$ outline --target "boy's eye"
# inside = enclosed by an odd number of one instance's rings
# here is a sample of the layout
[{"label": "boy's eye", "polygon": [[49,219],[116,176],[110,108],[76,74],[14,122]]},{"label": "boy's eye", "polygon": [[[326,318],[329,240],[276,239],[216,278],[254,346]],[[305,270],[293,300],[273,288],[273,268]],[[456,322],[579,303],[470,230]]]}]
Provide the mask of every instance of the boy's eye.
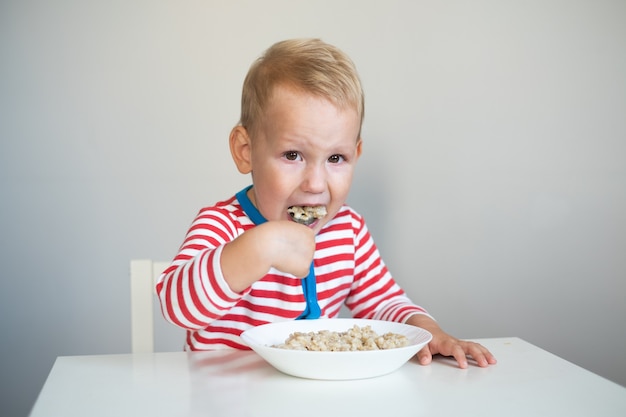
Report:
[{"label": "boy's eye", "polygon": [[288,160],[293,161],[297,160],[299,156],[298,152],[294,151],[289,151],[284,153],[284,157]]},{"label": "boy's eye", "polygon": [[336,154],[334,155],[333,155],[328,158],[328,162],[333,163],[338,163],[344,160],[343,156]]}]

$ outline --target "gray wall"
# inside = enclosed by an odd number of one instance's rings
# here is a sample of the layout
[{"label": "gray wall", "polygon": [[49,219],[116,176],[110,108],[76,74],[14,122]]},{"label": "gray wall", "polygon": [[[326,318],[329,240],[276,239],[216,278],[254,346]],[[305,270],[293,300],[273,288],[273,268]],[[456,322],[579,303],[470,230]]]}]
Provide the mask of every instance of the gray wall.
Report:
[{"label": "gray wall", "polygon": [[[235,170],[227,149],[227,134],[237,120],[240,86],[251,60],[272,43],[287,37],[318,36],[345,49],[358,64],[367,94],[364,152],[349,200],[365,217],[393,274],[414,300],[428,308],[449,331],[463,338],[518,336],[626,386],[626,1],[336,1],[297,2],[287,1],[4,1],[0,5],[0,223],[2,287],[0,293],[1,367],[0,415],[26,415],[57,356],[128,352],[130,347],[128,263],[131,258],[171,259],[198,208],[231,195],[249,182]],[[179,349],[183,342],[167,323],[159,322],[158,348],[164,350]]]}]

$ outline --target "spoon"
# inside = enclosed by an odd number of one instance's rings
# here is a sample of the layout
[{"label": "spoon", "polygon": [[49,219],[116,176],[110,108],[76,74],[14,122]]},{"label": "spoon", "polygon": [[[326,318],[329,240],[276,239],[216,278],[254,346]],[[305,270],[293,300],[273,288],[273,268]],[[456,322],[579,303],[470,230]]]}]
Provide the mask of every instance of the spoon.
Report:
[{"label": "spoon", "polygon": [[287,210],[293,221],[303,225],[308,226],[317,220],[322,218],[326,216],[326,208],[323,206],[291,206]]}]

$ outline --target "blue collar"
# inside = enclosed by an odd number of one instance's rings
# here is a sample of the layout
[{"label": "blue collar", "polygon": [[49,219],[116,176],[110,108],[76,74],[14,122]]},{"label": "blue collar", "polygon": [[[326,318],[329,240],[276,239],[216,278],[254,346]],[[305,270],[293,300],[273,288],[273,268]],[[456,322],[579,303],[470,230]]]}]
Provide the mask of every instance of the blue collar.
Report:
[{"label": "blue collar", "polygon": [[236,197],[247,216],[252,220],[255,225],[259,225],[267,221],[260,212],[254,205],[248,197],[247,192],[253,187],[250,185],[240,191],[236,195]]}]

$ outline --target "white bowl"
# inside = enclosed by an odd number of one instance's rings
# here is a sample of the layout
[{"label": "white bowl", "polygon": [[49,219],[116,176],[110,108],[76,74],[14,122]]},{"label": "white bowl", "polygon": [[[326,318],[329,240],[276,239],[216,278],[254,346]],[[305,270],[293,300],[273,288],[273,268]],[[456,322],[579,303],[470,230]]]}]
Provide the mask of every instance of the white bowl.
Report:
[{"label": "white bowl", "polygon": [[[319,319],[315,320],[298,320],[266,324],[247,330],[241,334],[241,338],[258,354],[276,369],[286,374],[304,378],[328,380],[344,380],[370,378],[387,374],[396,370],[404,364],[432,339],[432,335],[426,330],[413,326],[394,322],[360,319]],[[409,340],[409,345],[404,347],[382,350],[358,351],[344,351],[338,352],[291,350],[273,347],[284,342],[293,332],[315,332],[323,330],[342,332],[351,328],[355,325],[362,327],[369,326],[379,335],[389,332],[405,335]]]}]

